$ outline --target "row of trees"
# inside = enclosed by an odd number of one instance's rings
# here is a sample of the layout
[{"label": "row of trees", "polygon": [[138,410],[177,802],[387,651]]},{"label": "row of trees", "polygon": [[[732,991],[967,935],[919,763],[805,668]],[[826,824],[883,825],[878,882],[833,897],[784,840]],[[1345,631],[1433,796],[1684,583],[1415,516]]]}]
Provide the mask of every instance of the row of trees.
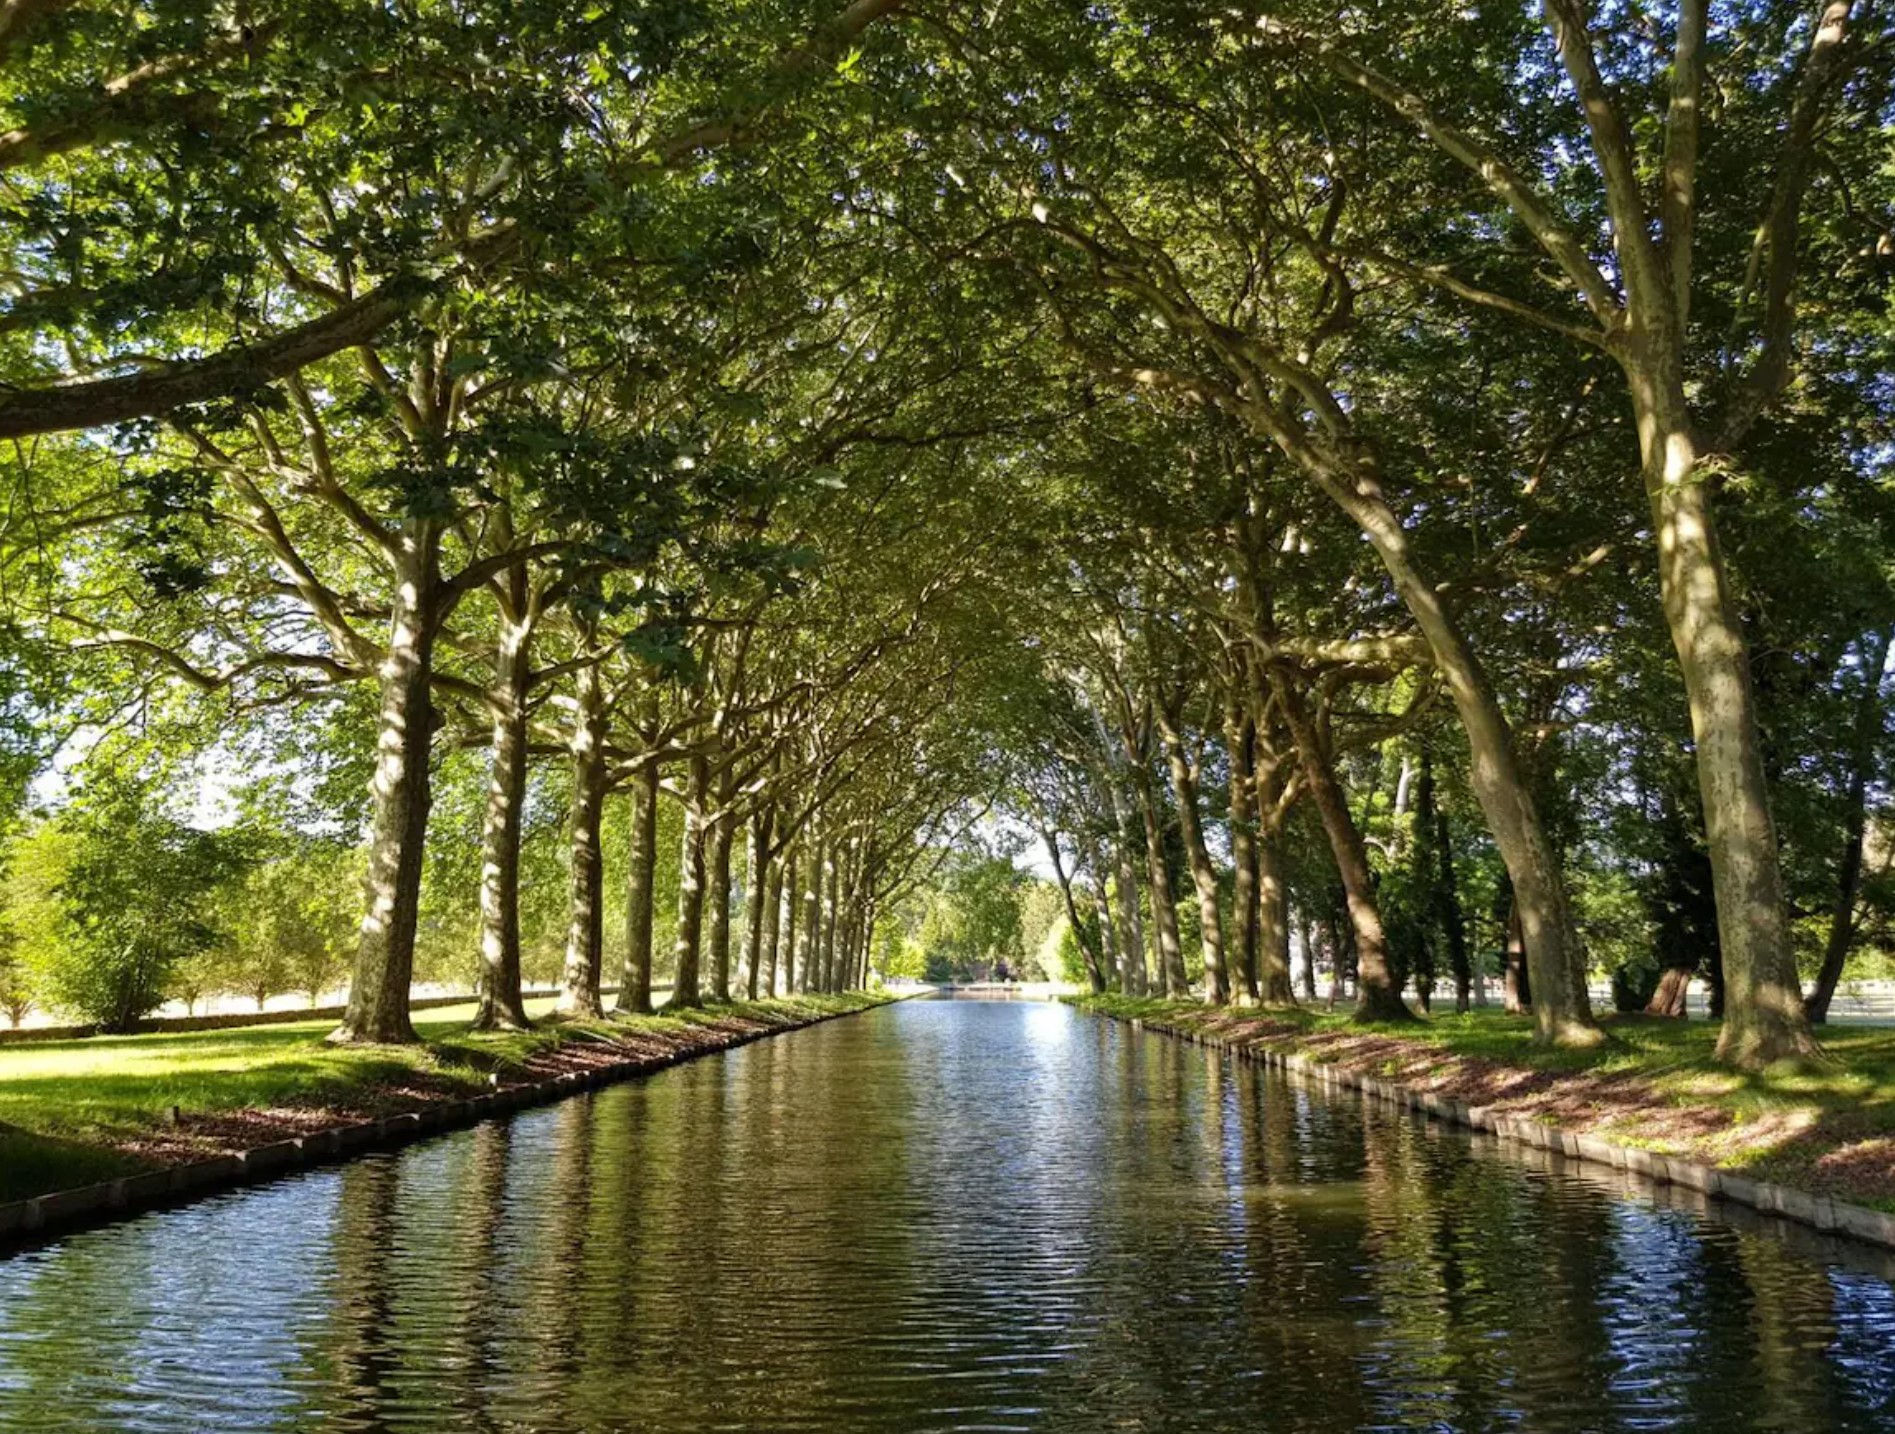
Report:
[{"label": "row of trees", "polygon": [[1007,840],[996,853],[979,841],[941,851],[927,867],[927,876],[887,910],[873,955],[875,970],[882,975],[941,984],[971,984],[992,981],[1084,981],[1084,974],[1060,887],[1030,875],[1018,866],[1016,843]]},{"label": "row of trees", "polygon": [[[913,515],[947,516],[980,434],[934,433],[978,376],[902,334],[896,285],[840,246],[827,190],[797,170],[826,163],[825,141],[778,114],[780,99],[834,87],[851,39],[889,7],[867,4],[817,23],[761,10],[721,44],[705,15],[654,28],[637,6],[397,14],[374,7],[286,7],[274,18],[208,4],[109,15],[84,6],[9,9],[1,62],[23,127],[8,140],[15,292],[5,325],[12,508],[5,562],[23,774],[57,750],[88,752],[91,777],[205,754],[303,835],[360,847],[366,893],[340,1040],[405,1041],[433,848],[479,832],[459,886],[476,891],[480,1026],[523,1026],[523,905],[546,898],[522,879],[531,799],[564,809],[562,1009],[598,1015],[610,973],[623,1011],[651,1010],[663,797],[678,819],[671,1005],[862,984],[872,927],[978,783],[944,713],[944,693],[980,656],[981,580],[995,544],[947,539]],[[218,943],[203,920],[186,936],[134,921],[116,960],[155,944],[175,962]],[[606,833],[621,837],[622,962],[604,970]],[[101,908],[70,873],[54,892],[74,951]],[[478,753],[478,806],[436,811],[443,770]],[[78,1002],[123,1025],[164,983],[139,979],[130,1005]],[[767,158],[749,158],[756,133],[791,130]]]},{"label": "row of trees", "polygon": [[[1404,1019],[1399,976],[1432,943],[1462,972],[1468,943],[1436,780],[1443,717],[1466,745],[1457,773],[1500,866],[1520,993],[1549,1042],[1596,1041],[1575,887],[1587,864],[1667,890],[1649,903],[1672,976],[1713,968],[1726,1058],[1744,1065],[1807,1052],[1859,928],[1869,811],[1887,750],[1886,362],[1887,196],[1870,176],[1889,139],[1887,46],[1856,31],[1849,4],[1619,16],[1558,4],[1469,14],[1328,14],[1319,8],[1056,19],[987,55],[1087,54],[1036,91],[967,101],[1010,118],[967,153],[966,209],[1026,272],[1073,362],[1153,415],[1114,411],[1062,481],[1102,485],[1148,547],[1132,559],[1110,538],[1072,574],[1082,616],[1057,655],[1037,771],[1041,810],[1079,846],[1081,866],[1127,895],[1147,884],[1152,976],[1175,994],[1185,983],[1164,846],[1164,782],[1199,903],[1208,995],[1287,999],[1279,831],[1303,796],[1335,866],[1336,913],[1369,1019]],[[1377,859],[1344,773],[1350,752],[1386,750],[1402,732],[1400,822]],[[1223,929],[1200,800],[1211,745],[1227,803],[1234,911]],[[1793,893],[1829,919],[1812,991],[1798,984]],[[1572,823],[1613,805],[1653,813],[1657,839]],[[1821,803],[1829,826],[1784,832],[1785,809]],[[1119,951],[1142,949],[1124,896]],[[1667,979],[1659,1004],[1682,1006],[1682,979]],[[1112,922],[1096,921],[1102,974]],[[1673,652],[1654,651],[1652,611]],[[1634,472],[1647,502],[1624,502]]]},{"label": "row of trees", "polygon": [[[1883,915],[1891,568],[1888,500],[1889,48],[1846,1],[1592,13],[1574,1],[1483,9],[1010,5],[971,30],[928,0],[694,8],[285,4],[266,13],[198,0],[162,6],[13,5],[0,28],[9,303],[0,325],[0,437],[8,438],[9,745],[28,774],[56,747],[132,727],[167,751],[195,740],[294,778],[304,829],[364,835],[368,894],[342,1035],[406,1039],[436,764],[485,753],[477,889],[483,1021],[519,1023],[522,828],[537,769],[563,765],[568,1008],[599,1006],[604,813],[624,808],[627,1006],[648,987],[655,804],[679,807],[678,1000],[744,988],[796,913],[815,985],[856,978],[875,917],[995,792],[1047,834],[1098,979],[1185,989],[1195,947],[1210,998],[1289,999],[1284,933],[1299,925],[1357,975],[1363,1015],[1402,1020],[1405,978],[1473,970],[1483,943],[1514,951],[1510,989],[1551,1043],[1599,1040],[1586,977],[1607,955],[1666,1008],[1694,969],[1712,973],[1732,1062],[1804,1055],[1850,954]],[[1796,965],[1811,922],[1823,928],[1809,994]]]}]

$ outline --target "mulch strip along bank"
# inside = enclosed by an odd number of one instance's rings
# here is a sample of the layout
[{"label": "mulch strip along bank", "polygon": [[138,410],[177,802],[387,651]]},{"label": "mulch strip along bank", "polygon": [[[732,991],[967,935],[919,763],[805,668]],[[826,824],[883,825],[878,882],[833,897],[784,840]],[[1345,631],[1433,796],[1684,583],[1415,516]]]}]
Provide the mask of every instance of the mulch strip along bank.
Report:
[{"label": "mulch strip along bank", "polygon": [[[1560,1157],[1603,1167],[1794,1221],[1820,1230],[1895,1249],[1895,1216],[1842,1198],[1830,1190],[1814,1192],[1745,1175],[1678,1154],[1665,1154],[1538,1118],[1529,1111],[1605,1124],[1639,1110],[1692,1126],[1708,1118],[1713,1108],[1676,1107],[1644,1091],[1636,1073],[1565,1073],[1513,1066],[1373,1033],[1312,1032],[1257,1017],[1207,1015],[1201,1025],[1094,1009],[1081,1002],[1079,1008],[1304,1077],[1325,1088],[1348,1089]],[[1870,1193],[1881,1193],[1889,1151],[1846,1150],[1824,1170],[1833,1179],[1861,1173]],[[1390,1079],[1372,1072],[1394,1065],[1405,1078]],[[1715,1112],[1715,1118],[1728,1126],[1729,1112]]]},{"label": "mulch strip along bank", "polygon": [[471,1096],[452,1080],[414,1073],[397,1083],[361,1087],[357,1101],[181,1115],[178,1123],[112,1147],[157,1166],[144,1172],[0,1205],[0,1252],[84,1224],[95,1224],[364,1151],[385,1149],[658,1070],[692,1059],[886,1004],[876,1001],[848,1010],[766,1018],[754,1014],[710,1020],[681,1030],[603,1035],[584,1030],[495,1074],[493,1088]]}]

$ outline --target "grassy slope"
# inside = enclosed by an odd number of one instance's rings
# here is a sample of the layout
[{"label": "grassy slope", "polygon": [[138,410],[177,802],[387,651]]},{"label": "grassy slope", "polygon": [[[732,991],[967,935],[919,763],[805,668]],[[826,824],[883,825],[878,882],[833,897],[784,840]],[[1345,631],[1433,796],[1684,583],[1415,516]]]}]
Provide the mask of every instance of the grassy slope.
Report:
[{"label": "grassy slope", "polygon": [[[530,1078],[564,1054],[633,1055],[700,1043],[708,1027],[747,1021],[769,1022],[861,1007],[869,998],[811,996],[634,1019],[547,1024],[525,1033],[470,1034],[473,1004],[416,1012],[415,1026],[426,1044],[414,1047],[326,1047],[333,1020],[183,1033],[18,1044],[0,1047],[0,1202],[134,1172],[153,1164],[267,1140],[343,1117],[409,1107],[419,1100],[470,1094],[497,1077],[503,1084]],[[546,1016],[554,1003],[549,999],[528,1003],[531,1015]],[[176,1128],[166,1117],[174,1105],[186,1114]]]},{"label": "grassy slope", "polygon": [[1630,1016],[1607,1018],[1612,1042],[1589,1051],[1549,1051],[1533,1046],[1531,1020],[1491,1011],[1440,1015],[1415,1026],[1357,1026],[1343,1013],[1301,1009],[1267,1013],[1218,1010],[1187,1002],[1107,997],[1078,999],[1081,1008],[1211,1029],[1473,1101],[1662,1152],[1684,1154],[1745,1173],[1895,1211],[1895,1029],[1837,1026],[1823,1032],[1828,1063],[1745,1074],[1720,1067],[1712,1058],[1717,1026]]}]

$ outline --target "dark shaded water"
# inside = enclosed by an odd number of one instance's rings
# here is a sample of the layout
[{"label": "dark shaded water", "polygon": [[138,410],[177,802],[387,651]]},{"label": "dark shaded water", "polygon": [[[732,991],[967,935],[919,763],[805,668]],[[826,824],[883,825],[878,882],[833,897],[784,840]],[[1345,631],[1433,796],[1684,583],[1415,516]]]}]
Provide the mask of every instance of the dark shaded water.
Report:
[{"label": "dark shaded water", "polygon": [[1401,1428],[1882,1430],[1895,1429],[1895,1296],[1874,1257],[1768,1225],[1737,1228],[1516,1159],[1411,1117],[1313,1090],[1194,1048],[1043,1004],[912,1002],[810,1029],[467,1132],[82,1235],[0,1263],[0,1427],[42,1430],[1253,1430]]}]

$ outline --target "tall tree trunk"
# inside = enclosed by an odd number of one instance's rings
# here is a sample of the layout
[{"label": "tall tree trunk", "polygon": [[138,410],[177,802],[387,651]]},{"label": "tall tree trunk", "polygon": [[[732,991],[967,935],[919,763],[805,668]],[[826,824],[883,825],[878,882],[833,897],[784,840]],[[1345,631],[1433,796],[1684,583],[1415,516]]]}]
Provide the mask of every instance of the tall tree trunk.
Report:
[{"label": "tall tree trunk", "polygon": [[820,955],[820,926],[822,881],[824,862],[821,834],[815,834],[805,848],[802,860],[802,910],[799,924],[801,929],[795,951],[794,990],[800,995],[815,989],[816,972],[815,967]]},{"label": "tall tree trunk", "polygon": [[1229,1004],[1230,984],[1225,964],[1223,934],[1216,872],[1204,841],[1196,769],[1186,746],[1179,713],[1165,712],[1161,718],[1161,732],[1178,809],[1181,834],[1198,902],[1200,934],[1204,964],[1205,998],[1209,1004]]},{"label": "tall tree trunk", "polygon": [[849,991],[859,989],[863,982],[860,972],[861,968],[863,908],[853,895],[848,901],[846,911],[844,954],[841,959],[842,975],[838,983],[838,990]]},{"label": "tall tree trunk", "polygon": [[1121,989],[1128,995],[1143,997],[1148,991],[1144,930],[1139,899],[1140,888],[1134,852],[1133,819],[1131,806],[1120,783],[1109,779],[1105,783],[1112,804],[1117,834],[1116,840],[1118,903],[1120,922]]},{"label": "tall tree trunk", "polygon": [[1837,889],[1822,963],[1814,986],[1805,1001],[1807,1014],[1813,1023],[1825,1023],[1856,935],[1856,911],[1864,858],[1867,806],[1867,786],[1883,721],[1881,686],[1891,647],[1895,647],[1895,632],[1864,645],[1862,656],[1864,687],[1858,699],[1845,813],[1845,842],[1838,869]]},{"label": "tall tree trunk", "polygon": [[1530,965],[1527,960],[1517,899],[1508,903],[1508,914],[1506,926],[1503,985],[1503,1006],[1510,1014],[1524,1014],[1532,1009],[1535,992],[1532,985]]},{"label": "tall tree trunk", "polygon": [[581,668],[576,680],[578,709],[569,743],[573,766],[573,789],[570,832],[570,882],[569,919],[559,1010],[568,1016],[594,1018],[602,1015],[601,976],[603,945],[603,853],[601,845],[601,820],[608,781],[603,750],[606,724],[601,676],[596,666]]},{"label": "tall tree trunk", "polygon": [[843,916],[842,926],[838,936],[837,991],[853,990],[853,984],[861,908],[859,889],[865,856],[865,843],[858,837],[850,842],[840,885],[840,905]]},{"label": "tall tree trunk", "polygon": [[1256,793],[1254,787],[1255,728],[1234,691],[1225,709],[1224,735],[1230,770],[1228,819],[1233,866],[1233,925],[1230,955],[1232,985],[1246,1004],[1255,1004],[1260,998],[1259,973],[1260,874],[1256,824]]},{"label": "tall tree trunk", "polygon": [[1594,1045],[1603,1037],[1591,1011],[1583,951],[1570,910],[1558,849],[1548,835],[1520,763],[1509,725],[1483,668],[1457,622],[1413,555],[1406,528],[1388,505],[1372,463],[1360,454],[1353,465],[1320,461],[1305,465],[1326,493],[1353,518],[1376,551],[1421,632],[1444,679],[1470,745],[1472,786],[1516,892],[1535,994],[1536,1039],[1562,1045]]},{"label": "tall tree trunk", "polygon": [[493,710],[490,773],[484,815],[480,900],[481,904],[479,998],[474,1030],[526,1029],[530,1024],[525,1011],[522,985],[519,898],[522,813],[526,787],[528,746],[526,699],[530,670],[531,621],[524,616],[503,615],[499,627],[494,683],[487,697]]},{"label": "tall tree trunk", "polygon": [[745,923],[741,967],[743,988],[746,999],[754,1001],[758,998],[765,947],[769,901],[769,809],[766,804],[753,814],[747,829],[745,896]]},{"label": "tall tree trunk", "polygon": [[[1346,995],[1346,972],[1343,927],[1334,915],[1321,918],[1317,923],[1321,946],[1328,954],[1330,962],[1330,980],[1326,1003],[1326,1008],[1333,1011]],[[1339,887],[1334,889],[1335,899],[1331,904],[1332,913],[1340,913],[1340,921],[1347,922],[1346,898],[1341,896]]]},{"label": "tall tree trunk", "polygon": [[433,520],[406,519],[399,530],[394,603],[387,647],[379,672],[380,712],[374,776],[371,785],[372,810],[366,904],[345,1017],[330,1039],[339,1042],[411,1042],[416,1040],[409,1005],[430,793],[429,760],[435,718],[431,700],[432,658],[440,620],[439,527]]},{"label": "tall tree trunk", "polygon": [[790,847],[781,861],[771,865],[771,879],[777,889],[777,919],[769,937],[769,967],[771,996],[777,991],[777,973],[781,969],[784,993],[796,991],[796,871],[796,847]]},{"label": "tall tree trunk", "polygon": [[1315,926],[1306,909],[1299,903],[1297,927],[1304,960],[1303,965],[1303,992],[1305,1001],[1312,1004],[1317,1000],[1316,973],[1316,937]]},{"label": "tall tree trunk", "polygon": [[709,995],[712,1000],[726,1004],[730,999],[731,945],[731,922],[730,918],[733,829],[730,819],[720,814],[719,819],[707,828],[706,890],[709,960]]},{"label": "tall tree trunk", "polygon": [[1041,835],[1046,846],[1062,896],[1069,924],[1082,955],[1090,989],[1094,995],[1103,993],[1107,986],[1099,954],[1082,920],[1073,895],[1071,877],[1065,867],[1056,834],[1049,821],[1042,829]]},{"label": "tall tree trunk", "polygon": [[660,772],[655,762],[640,767],[631,779],[631,806],[628,850],[626,946],[616,1010],[625,1014],[650,1014],[653,1009],[651,997],[656,853]]},{"label": "tall tree trunk", "polygon": [[1273,670],[1272,684],[1298,754],[1310,792],[1330,844],[1342,885],[1356,946],[1358,990],[1355,1018],[1362,1021],[1410,1021],[1416,1018],[1402,1000],[1392,972],[1365,846],[1310,713],[1293,681]]},{"label": "tall tree trunk", "polygon": [[850,989],[854,955],[854,935],[853,930],[856,914],[852,902],[845,897],[841,902],[836,918],[835,946],[832,982],[832,994]]},{"label": "tall tree trunk", "polygon": [[1685,395],[1678,325],[1641,314],[1639,305],[1630,312],[1637,322],[1614,351],[1629,382],[1641,449],[1641,472],[1652,514],[1664,613],[1678,657],[1688,701],[1722,952],[1725,1010],[1717,1057],[1745,1068],[1817,1052],[1794,960],[1747,652],[1716,530],[1713,506],[1714,473],[1700,462],[1695,429]]},{"label": "tall tree trunk", "polygon": [[859,859],[859,839],[852,839],[844,848],[838,872],[836,890],[836,918],[834,938],[835,953],[832,963],[832,992],[847,989],[848,949],[854,912],[853,875]]},{"label": "tall tree trunk", "polygon": [[[1290,957],[1289,908],[1281,845],[1284,820],[1285,764],[1276,746],[1269,674],[1255,651],[1237,649],[1226,717],[1227,740],[1232,750],[1231,828],[1235,850],[1239,830],[1249,834],[1256,903],[1252,992],[1267,1007],[1295,1004]],[[1263,578],[1261,520],[1255,514],[1237,527],[1231,569],[1239,597],[1259,631],[1274,627],[1270,597]],[[1313,956],[1305,943],[1308,996],[1314,1000]]]},{"label": "tall tree trunk", "polygon": [[851,844],[842,889],[842,902],[845,919],[843,933],[846,937],[846,953],[838,956],[839,967],[838,990],[855,990],[855,975],[859,953],[860,924],[863,907],[860,891],[866,855],[866,843],[858,836]]},{"label": "tall tree trunk", "polygon": [[1095,850],[1088,864],[1092,874],[1092,893],[1097,913],[1099,939],[1103,969],[1108,983],[1114,979],[1120,980],[1119,990],[1124,993],[1124,970],[1116,928],[1117,917],[1109,898],[1107,880],[1099,863],[1101,856]]},{"label": "tall tree trunk", "polygon": [[1133,785],[1144,827],[1147,862],[1147,882],[1157,943],[1158,961],[1157,983],[1166,995],[1180,998],[1189,992],[1177,922],[1175,899],[1165,858],[1161,806],[1150,775],[1142,767],[1134,770]]},{"label": "tall tree trunk", "polygon": [[836,963],[836,944],[840,871],[844,853],[842,845],[832,840],[825,845],[819,918],[820,943],[818,956],[819,992],[828,993],[835,991]]},{"label": "tall tree trunk", "polygon": [[1450,967],[1454,983],[1457,1013],[1467,1013],[1470,1004],[1471,964],[1465,916],[1460,899],[1449,821],[1446,810],[1437,799],[1432,751],[1423,747],[1416,804],[1418,825],[1432,834],[1432,850],[1437,866],[1431,876],[1442,926],[1449,949]]},{"label": "tall tree trunk", "polygon": [[1256,854],[1257,877],[1259,998],[1266,1006],[1287,1006],[1295,1003],[1290,964],[1288,890],[1283,868],[1282,820],[1277,811],[1284,780],[1281,763],[1275,759],[1258,764],[1252,783],[1257,819]]},{"label": "tall tree trunk", "polygon": [[702,1005],[701,960],[707,862],[706,808],[710,797],[708,761],[701,756],[691,760],[684,811],[680,864],[677,929],[674,950],[677,963],[669,1009],[683,1009]]}]

